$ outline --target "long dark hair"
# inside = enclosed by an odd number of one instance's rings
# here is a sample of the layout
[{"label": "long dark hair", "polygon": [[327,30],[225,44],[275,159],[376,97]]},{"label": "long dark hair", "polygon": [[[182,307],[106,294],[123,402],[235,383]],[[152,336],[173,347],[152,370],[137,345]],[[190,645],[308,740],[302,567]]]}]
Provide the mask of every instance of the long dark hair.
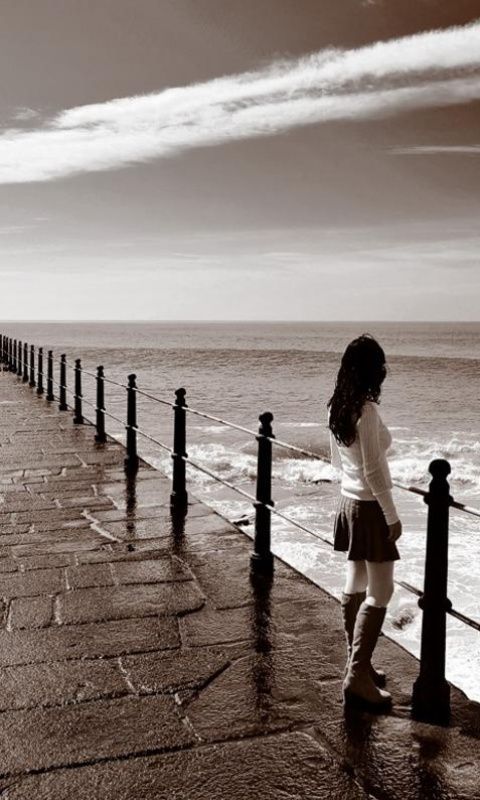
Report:
[{"label": "long dark hair", "polygon": [[361,415],[363,406],[367,399],[378,403],[381,391],[381,385],[386,375],[385,356],[384,351],[375,339],[369,334],[363,334],[349,343],[342,357],[341,364],[337,377],[334,392],[327,405],[330,410],[329,427],[338,443],[349,447],[356,439],[356,424]]}]

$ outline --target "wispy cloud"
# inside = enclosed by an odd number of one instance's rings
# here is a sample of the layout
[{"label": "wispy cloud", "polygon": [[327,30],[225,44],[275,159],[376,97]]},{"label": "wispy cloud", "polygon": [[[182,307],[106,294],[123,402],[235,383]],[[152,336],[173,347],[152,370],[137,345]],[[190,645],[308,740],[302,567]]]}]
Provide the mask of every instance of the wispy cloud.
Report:
[{"label": "wispy cloud", "polygon": [[29,121],[39,116],[39,114],[36,110],[26,107],[20,107],[16,109],[14,115],[13,113],[13,118],[18,121]]},{"label": "wispy cloud", "polygon": [[390,148],[393,154],[404,155],[435,155],[439,154],[466,155],[480,155],[480,144],[472,144],[468,145],[422,145]]},{"label": "wispy cloud", "polygon": [[154,159],[171,157],[185,149],[222,144],[234,140],[277,134],[295,127],[309,124],[380,117],[411,110],[469,102],[480,98],[480,26],[478,22],[468,26],[432,31],[351,50],[325,50],[300,59],[275,62],[266,68],[183,87],[170,88],[155,94],[129,97],[65,110],[31,130],[9,129],[0,136],[0,183],[17,183],[48,180],[88,171],[108,170]]}]

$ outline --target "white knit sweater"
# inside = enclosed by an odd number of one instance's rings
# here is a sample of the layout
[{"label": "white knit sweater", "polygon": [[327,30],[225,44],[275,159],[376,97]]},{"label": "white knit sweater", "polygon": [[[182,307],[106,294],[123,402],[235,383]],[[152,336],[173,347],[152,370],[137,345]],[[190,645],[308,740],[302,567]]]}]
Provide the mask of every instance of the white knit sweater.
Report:
[{"label": "white knit sweater", "polygon": [[341,494],[357,500],[377,500],[382,508],[387,524],[392,524],[399,520],[392,496],[392,482],[386,457],[386,453],[392,442],[390,433],[382,421],[377,409],[377,404],[371,401],[366,401],[363,407],[361,416],[356,425],[357,434],[354,443],[348,447],[338,444],[330,430],[331,458],[332,467],[342,471]]}]

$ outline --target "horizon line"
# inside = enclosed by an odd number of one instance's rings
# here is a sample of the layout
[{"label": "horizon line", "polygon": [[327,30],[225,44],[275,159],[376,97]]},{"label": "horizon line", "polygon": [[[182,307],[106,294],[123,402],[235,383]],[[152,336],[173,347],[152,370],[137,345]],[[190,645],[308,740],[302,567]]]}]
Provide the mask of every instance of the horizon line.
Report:
[{"label": "horizon line", "polygon": [[39,324],[88,324],[95,323],[110,324],[114,323],[129,324],[159,324],[179,323],[198,324],[253,324],[257,323],[268,324],[311,324],[364,324],[460,324],[480,324],[480,319],[473,320],[467,319],[372,319],[267,319],[197,319],[193,318],[163,319],[141,318],[132,319],[124,318],[105,319],[95,318],[61,319],[32,318],[28,319],[1,319],[0,324],[34,323]]}]

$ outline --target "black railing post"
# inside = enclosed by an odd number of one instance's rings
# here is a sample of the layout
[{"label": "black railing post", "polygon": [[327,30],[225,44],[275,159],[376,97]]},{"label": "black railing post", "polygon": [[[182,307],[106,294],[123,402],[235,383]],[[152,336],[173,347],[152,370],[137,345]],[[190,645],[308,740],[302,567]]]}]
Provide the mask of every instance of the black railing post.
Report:
[{"label": "black railing post", "polygon": [[97,366],[96,387],[96,430],[95,441],[98,443],[106,443],[105,424],[105,407],[104,376],[104,366]]},{"label": "black railing post", "polygon": [[67,378],[66,359],[66,355],[62,353],[60,364],[60,376],[59,399],[59,410],[64,411],[68,410],[66,399]]},{"label": "black railing post", "polygon": [[35,387],[36,384],[35,379],[35,352],[34,345],[30,345],[30,378],[29,383],[30,387]]},{"label": "black railing post", "polygon": [[427,535],[424,586],[424,593],[418,602],[423,611],[421,645],[420,672],[413,688],[412,703],[412,716],[416,719],[436,724],[448,724],[450,716],[450,687],[445,677],[446,629],[446,613],[452,606],[447,596],[449,507],[451,503],[447,478],[451,471],[449,462],[440,458],[431,462],[429,468],[432,478],[428,493],[424,499],[428,506]]},{"label": "black railing post", "polygon": [[23,347],[23,377],[22,379],[24,383],[28,382],[29,379],[28,374],[28,345],[25,341]]},{"label": "black railing post", "polygon": [[174,430],[172,459],[173,463],[172,484],[172,491],[170,497],[170,504],[173,511],[178,512],[186,513],[188,506],[188,494],[186,488],[186,465],[185,458],[187,457],[186,446],[186,414],[185,409],[187,405],[185,401],[186,391],[184,388],[180,388],[175,391],[176,399],[174,407]]},{"label": "black railing post", "polygon": [[21,377],[22,375],[22,369],[23,357],[22,358],[23,347],[22,342],[21,339],[18,343],[17,352],[17,376]]},{"label": "black railing post", "polygon": [[53,391],[53,351],[49,349],[47,357],[47,390],[46,401],[54,401],[55,397]]},{"label": "black railing post", "polygon": [[17,369],[17,341],[18,340],[14,339],[13,346],[13,355],[12,370],[16,375]]},{"label": "black railing post", "polygon": [[138,468],[137,441],[137,435],[136,390],[136,375],[131,373],[128,377],[127,400],[127,413],[126,442],[127,456],[124,463],[126,472],[135,472]]},{"label": "black railing post", "polygon": [[251,556],[251,568],[253,572],[273,573],[274,567],[273,556],[270,549],[271,527],[271,510],[266,506],[274,506],[271,496],[272,452],[272,443],[269,439],[274,438],[272,429],[273,415],[268,411],[259,416],[260,423],[259,432],[256,438],[258,443],[257,478],[256,490],[255,515],[254,550]]},{"label": "black railing post", "polygon": [[38,351],[37,368],[37,394],[40,395],[44,393],[43,376],[43,347],[39,347]]},{"label": "black railing post", "polygon": [[75,376],[74,385],[75,387],[74,404],[75,415],[73,420],[74,424],[83,424],[84,422],[82,407],[82,401],[83,397],[82,392],[82,380],[81,359],[75,359],[74,378]]},{"label": "black railing post", "polygon": [[10,336],[9,341],[9,357],[8,362],[10,371],[13,371],[13,340]]}]

